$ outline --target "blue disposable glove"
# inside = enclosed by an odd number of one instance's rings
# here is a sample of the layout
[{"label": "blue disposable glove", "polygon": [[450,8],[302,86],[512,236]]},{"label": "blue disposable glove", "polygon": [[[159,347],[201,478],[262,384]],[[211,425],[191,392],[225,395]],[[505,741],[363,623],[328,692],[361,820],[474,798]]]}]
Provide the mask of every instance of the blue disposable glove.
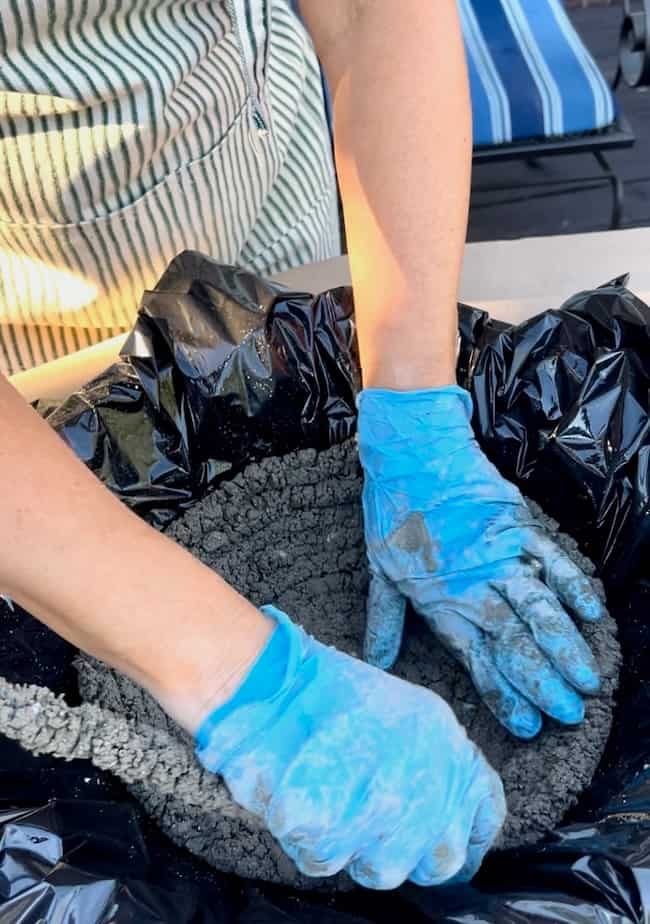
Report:
[{"label": "blue disposable glove", "polygon": [[279,622],[268,644],[234,698],[208,717],[197,732],[197,756],[208,770],[221,774],[236,802],[257,815],[299,869],[308,876],[328,876],[344,870],[359,884],[380,890],[396,887],[407,878],[420,885],[436,885],[453,877],[471,879],[502,825],[506,810],[501,781],[458,723],[449,707],[435,694],[394,677],[315,641],[281,612],[267,606],[263,610]]},{"label": "blue disposable glove", "polygon": [[604,610],[587,577],[550,539],[533,516],[519,491],[501,476],[479,448],[471,428],[472,403],[468,391],[452,386],[408,393],[369,389],[358,396],[359,452],[365,476],[363,500],[366,541],[371,576],[364,658],[374,664],[388,669],[398,656],[407,600],[469,672],[481,697],[499,720],[515,735],[527,739],[540,731],[542,711],[562,723],[575,724],[585,716],[582,695],[596,693],[600,681],[590,649],[564,608],[583,620],[597,620]]}]

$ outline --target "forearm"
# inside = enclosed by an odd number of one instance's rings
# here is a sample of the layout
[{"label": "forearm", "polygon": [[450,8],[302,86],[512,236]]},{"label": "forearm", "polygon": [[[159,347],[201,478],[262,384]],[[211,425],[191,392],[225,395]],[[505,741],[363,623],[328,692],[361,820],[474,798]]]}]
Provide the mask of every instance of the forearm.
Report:
[{"label": "forearm", "polygon": [[130,675],[149,690],[187,726],[199,720],[203,699],[207,708],[235,688],[270,631],[270,622],[218,577],[175,544],[142,522],[108,491],[0,375],[0,422],[4,436],[0,445],[0,541],[3,551],[0,562],[0,592],[6,593],[65,638]]},{"label": "forearm", "polygon": [[405,389],[439,386],[455,381],[458,284],[466,229],[471,161],[471,117],[465,59],[455,0],[330,0],[302,0],[302,9],[332,89],[334,104],[336,157],[345,219],[364,381],[365,386]]}]

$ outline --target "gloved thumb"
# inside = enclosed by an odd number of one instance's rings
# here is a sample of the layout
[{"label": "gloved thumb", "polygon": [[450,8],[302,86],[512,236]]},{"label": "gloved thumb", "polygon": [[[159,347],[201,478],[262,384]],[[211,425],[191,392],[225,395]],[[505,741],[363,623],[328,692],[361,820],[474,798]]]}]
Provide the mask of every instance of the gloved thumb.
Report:
[{"label": "gloved thumb", "polygon": [[363,651],[363,659],[376,667],[386,670],[392,667],[398,657],[404,628],[406,600],[395,585],[380,574],[371,572],[367,609],[367,620]]}]

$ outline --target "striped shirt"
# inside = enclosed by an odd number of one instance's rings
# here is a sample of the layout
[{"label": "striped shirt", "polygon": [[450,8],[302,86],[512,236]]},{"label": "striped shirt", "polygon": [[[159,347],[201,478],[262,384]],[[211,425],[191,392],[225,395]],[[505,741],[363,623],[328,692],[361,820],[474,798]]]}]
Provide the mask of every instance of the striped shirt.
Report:
[{"label": "striped shirt", "polygon": [[338,254],[340,247],[336,187],[319,68],[308,37],[286,0],[2,0],[0,7],[0,369],[11,373],[88,345],[131,327],[142,291],[153,286],[170,260],[187,247],[265,274]]}]

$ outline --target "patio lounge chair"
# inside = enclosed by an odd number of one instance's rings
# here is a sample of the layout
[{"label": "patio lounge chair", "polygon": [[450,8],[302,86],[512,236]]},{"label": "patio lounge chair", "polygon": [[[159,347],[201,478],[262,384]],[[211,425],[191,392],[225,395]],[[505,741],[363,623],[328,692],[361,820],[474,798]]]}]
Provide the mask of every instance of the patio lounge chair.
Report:
[{"label": "patio lounge chair", "polygon": [[[576,32],[560,0],[458,0],[467,54],[472,98],[474,137],[474,163],[521,159],[536,162],[542,157],[582,153],[593,156],[613,190],[611,228],[620,225],[624,196],[623,184],[609,164],[605,151],[631,146],[635,140],[630,126],[619,111],[614,97],[596,63]],[[582,184],[584,180],[571,179],[566,185]]]}]

